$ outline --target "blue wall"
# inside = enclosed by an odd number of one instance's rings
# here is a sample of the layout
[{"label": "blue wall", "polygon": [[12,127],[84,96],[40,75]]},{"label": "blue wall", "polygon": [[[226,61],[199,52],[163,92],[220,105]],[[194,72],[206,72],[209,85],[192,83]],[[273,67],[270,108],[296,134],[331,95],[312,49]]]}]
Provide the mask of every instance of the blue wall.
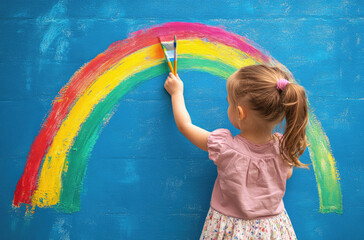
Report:
[{"label": "blue wall", "polygon": [[[81,211],[71,214],[58,213],[53,209],[37,209],[32,219],[24,218],[24,208],[12,210],[11,203],[17,182],[23,172],[28,151],[58,92],[81,66],[105,50],[113,42],[127,38],[129,33],[156,24],[175,21],[195,22],[224,27],[257,43],[290,69],[296,78],[307,90],[311,106],[321,123],[330,141],[340,174],[343,197],[343,214],[321,214],[314,171],[298,169],[288,183],[284,201],[299,239],[360,239],[364,234],[364,207],[364,156],[363,140],[364,94],[363,1],[352,1],[247,1],[243,3],[211,1],[207,4],[202,1],[107,1],[30,1],[19,0],[0,2],[0,74],[0,109],[1,123],[0,152],[1,168],[0,228],[3,239],[198,239],[208,208],[216,171],[215,165],[208,159],[207,153],[196,148],[179,133],[174,124],[169,97],[163,88],[165,77],[152,79],[129,93],[122,101],[100,136],[89,161],[82,197]],[[195,72],[179,73],[185,82],[186,105],[195,124],[210,130],[225,126],[234,130],[226,115],[225,82],[208,74]],[[301,160],[306,163],[311,163],[306,152]]]}]

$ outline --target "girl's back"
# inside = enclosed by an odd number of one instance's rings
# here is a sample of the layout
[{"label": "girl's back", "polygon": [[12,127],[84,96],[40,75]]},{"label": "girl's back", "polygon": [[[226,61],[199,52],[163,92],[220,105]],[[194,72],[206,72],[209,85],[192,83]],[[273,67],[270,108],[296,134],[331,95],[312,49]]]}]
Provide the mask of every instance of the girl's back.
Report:
[{"label": "girl's back", "polygon": [[282,160],[279,153],[279,139],[282,134],[276,133],[272,139],[266,143],[262,144],[254,144],[240,135],[232,136],[229,130],[225,129],[217,129],[210,134],[208,138],[208,151],[210,159],[217,165],[218,174],[213,191],[211,201],[211,207],[220,212],[226,215],[238,218],[247,219],[265,218],[280,214],[284,209],[283,198],[285,191],[287,175],[291,168],[289,164]]}]

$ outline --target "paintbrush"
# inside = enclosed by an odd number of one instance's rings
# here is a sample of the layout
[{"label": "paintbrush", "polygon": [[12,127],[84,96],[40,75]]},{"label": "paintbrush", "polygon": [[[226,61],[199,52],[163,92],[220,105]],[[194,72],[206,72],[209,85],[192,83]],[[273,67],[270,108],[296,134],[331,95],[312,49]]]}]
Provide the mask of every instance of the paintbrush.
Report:
[{"label": "paintbrush", "polygon": [[174,71],[170,60],[167,54],[167,52],[166,48],[159,37],[158,38],[162,47],[162,49],[164,53],[165,57],[167,61],[167,63],[169,67],[171,72],[174,73]]},{"label": "paintbrush", "polygon": [[174,35],[174,73],[176,76],[177,72],[177,44],[176,35]]}]

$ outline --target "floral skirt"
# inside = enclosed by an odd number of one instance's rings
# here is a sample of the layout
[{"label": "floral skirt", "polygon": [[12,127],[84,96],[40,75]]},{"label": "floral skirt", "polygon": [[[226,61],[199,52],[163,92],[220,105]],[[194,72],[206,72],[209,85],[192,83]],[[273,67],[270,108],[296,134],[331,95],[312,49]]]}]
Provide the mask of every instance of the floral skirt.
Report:
[{"label": "floral skirt", "polygon": [[227,240],[263,239],[280,239],[284,240],[293,239],[297,239],[292,224],[285,209],[281,214],[273,217],[253,220],[247,220],[226,216],[215,210],[210,207],[209,211],[207,215],[201,235],[199,240],[218,240],[222,239]]}]

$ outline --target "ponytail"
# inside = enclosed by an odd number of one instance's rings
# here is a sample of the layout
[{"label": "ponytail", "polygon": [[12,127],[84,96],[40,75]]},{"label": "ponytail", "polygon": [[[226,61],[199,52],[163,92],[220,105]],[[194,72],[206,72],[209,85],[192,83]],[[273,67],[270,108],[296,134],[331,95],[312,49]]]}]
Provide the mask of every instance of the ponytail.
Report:
[{"label": "ponytail", "polygon": [[[293,82],[293,76],[284,66],[278,67],[273,67],[262,64],[245,66],[241,68],[228,79],[227,86],[229,95],[235,104],[244,99],[251,110],[257,111],[264,120],[277,124],[285,118],[286,122],[283,137],[280,138],[279,147],[280,154],[283,160],[294,166],[307,168],[308,165],[300,162],[299,158],[304,152],[307,146],[306,137],[306,128],[308,120],[308,110],[305,91],[303,87]],[[289,83],[288,79],[292,80]]]},{"label": "ponytail", "polygon": [[295,166],[300,167],[308,168],[308,164],[304,164],[299,161],[299,157],[303,154],[305,150],[307,145],[306,134],[306,128],[308,120],[308,114],[306,98],[305,91],[303,87],[299,85],[294,83],[289,83],[281,93],[281,100],[284,108],[286,123],[283,136],[280,142],[280,153],[283,159],[291,164]]}]

